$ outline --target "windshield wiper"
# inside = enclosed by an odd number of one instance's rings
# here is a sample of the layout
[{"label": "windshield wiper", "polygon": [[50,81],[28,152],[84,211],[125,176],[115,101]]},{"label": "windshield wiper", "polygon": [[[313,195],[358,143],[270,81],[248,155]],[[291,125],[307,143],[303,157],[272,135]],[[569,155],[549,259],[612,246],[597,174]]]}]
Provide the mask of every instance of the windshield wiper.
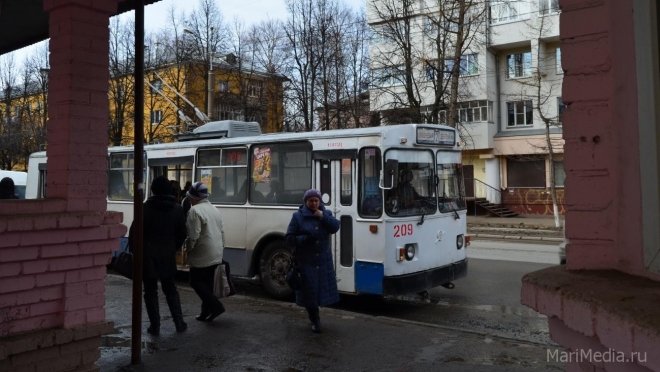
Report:
[{"label": "windshield wiper", "polygon": [[[454,208],[453,203],[452,201],[449,201],[449,204],[451,209],[454,213],[455,217],[455,219],[460,219],[460,217],[456,209]],[[443,192],[443,198],[445,199],[449,199],[444,191]]]},{"label": "windshield wiper", "polygon": [[451,208],[455,215],[455,219],[460,219],[460,217],[457,211],[453,206],[453,204],[450,200],[450,204]]},{"label": "windshield wiper", "polygon": [[425,208],[423,207],[420,209],[422,210],[422,214],[420,219],[417,224],[418,225],[422,225],[424,223],[425,219]]}]

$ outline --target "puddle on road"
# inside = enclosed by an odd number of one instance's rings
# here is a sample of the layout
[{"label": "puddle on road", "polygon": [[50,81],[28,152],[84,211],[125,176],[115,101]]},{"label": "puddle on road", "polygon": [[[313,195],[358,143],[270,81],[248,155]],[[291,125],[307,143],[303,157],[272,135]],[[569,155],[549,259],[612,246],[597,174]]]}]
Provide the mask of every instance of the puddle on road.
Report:
[{"label": "puddle on road", "polygon": [[515,307],[499,305],[476,305],[474,306],[464,306],[462,307],[472,308],[478,310],[495,312],[503,314],[517,315],[521,316],[540,317],[544,319],[545,315],[540,314],[530,308],[524,307]]},{"label": "puddle on road", "polygon": [[[130,348],[132,343],[131,338],[127,338],[115,335],[101,336],[101,347],[120,347]],[[153,349],[155,346],[152,342],[142,341],[141,344],[141,349]]]},{"label": "puddle on road", "polygon": [[401,301],[433,304],[444,307],[470,309],[492,312],[500,314],[534,317],[544,318],[546,317],[530,308],[522,306],[516,307],[517,306],[494,305],[473,305],[453,304],[448,302],[435,299],[422,299],[417,296],[405,296],[397,296],[395,300]]}]

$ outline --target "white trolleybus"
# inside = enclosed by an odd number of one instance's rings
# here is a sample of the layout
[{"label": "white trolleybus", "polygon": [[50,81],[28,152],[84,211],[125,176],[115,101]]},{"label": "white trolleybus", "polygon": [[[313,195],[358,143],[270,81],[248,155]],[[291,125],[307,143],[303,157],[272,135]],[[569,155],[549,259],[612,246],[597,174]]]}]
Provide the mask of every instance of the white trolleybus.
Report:
[{"label": "white trolleybus", "polygon": [[[343,293],[387,296],[421,293],[438,286],[453,288],[453,281],[467,275],[466,205],[461,168],[460,145],[456,129],[440,125],[408,124],[367,128],[295,133],[261,134],[258,123],[222,121],[209,123],[188,134],[179,136],[178,142],[144,146],[145,184],[149,185],[155,177],[163,175],[184,185],[188,181],[202,181],[210,191],[209,200],[221,211],[226,237],[224,259],[230,263],[232,275],[248,277],[259,276],[266,291],[276,298],[290,298],[292,292],[284,278],[292,250],[285,244],[284,235],[292,215],[302,203],[303,193],[309,188],[319,188],[324,204],[340,222],[340,231],[331,238],[338,289]],[[123,212],[125,225],[130,226],[133,218],[133,147],[109,147],[108,209]],[[27,198],[46,197],[46,153],[41,152],[30,155]],[[182,252],[177,258],[180,270],[186,270],[185,256]]]}]

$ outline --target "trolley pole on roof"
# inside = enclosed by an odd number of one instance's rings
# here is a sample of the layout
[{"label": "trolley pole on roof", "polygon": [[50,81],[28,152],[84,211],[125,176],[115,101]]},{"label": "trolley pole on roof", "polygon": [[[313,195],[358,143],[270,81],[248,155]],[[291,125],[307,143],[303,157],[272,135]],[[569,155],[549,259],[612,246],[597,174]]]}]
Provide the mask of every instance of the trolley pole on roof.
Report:
[{"label": "trolley pole on roof", "polygon": [[[133,256],[132,320],[131,355],[131,365],[141,364],[142,298],[143,238],[143,216],[144,182],[143,175],[144,163],[143,159],[144,145],[144,89],[136,87],[135,92],[134,135],[134,222],[134,227],[131,237]],[[144,14],[145,0],[137,0],[135,12],[135,49],[136,59],[134,76],[137,87],[141,87],[139,83],[144,81]]]}]

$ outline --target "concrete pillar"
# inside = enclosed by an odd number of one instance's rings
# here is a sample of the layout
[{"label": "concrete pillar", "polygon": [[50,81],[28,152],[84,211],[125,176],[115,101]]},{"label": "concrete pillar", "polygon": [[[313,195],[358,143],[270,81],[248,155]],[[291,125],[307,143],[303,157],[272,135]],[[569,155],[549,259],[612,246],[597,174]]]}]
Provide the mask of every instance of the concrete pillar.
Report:
[{"label": "concrete pillar", "polygon": [[[495,157],[493,158],[485,159],[485,169],[486,183],[493,188],[500,191],[501,178],[500,173],[500,163],[499,158]],[[488,201],[495,204],[501,204],[501,194],[497,192],[491,190],[487,195]]]},{"label": "concrete pillar", "polygon": [[50,13],[50,53],[49,114],[47,142],[48,169],[47,178],[48,197],[66,199],[66,211],[105,211],[107,190],[107,159],[109,107],[108,103],[109,75],[108,67],[109,43],[109,18],[117,9],[117,0],[44,0],[44,10]]}]

